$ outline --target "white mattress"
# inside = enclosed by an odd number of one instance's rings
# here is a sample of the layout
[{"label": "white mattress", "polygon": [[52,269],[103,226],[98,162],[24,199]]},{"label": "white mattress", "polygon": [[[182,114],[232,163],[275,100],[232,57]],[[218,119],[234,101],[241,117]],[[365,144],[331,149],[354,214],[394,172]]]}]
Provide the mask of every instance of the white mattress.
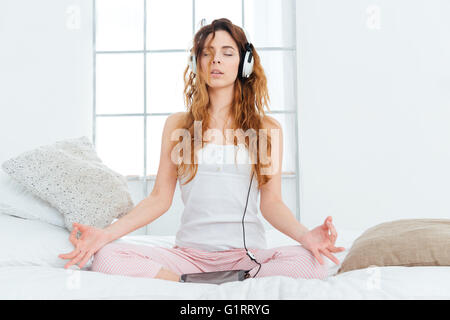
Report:
[{"label": "white mattress", "polygon": [[[231,282],[220,285],[185,283],[178,283],[164,280],[110,275],[84,270],[68,270],[61,268],[34,266],[9,266],[0,268],[0,299],[200,299],[338,299],[450,299],[450,267],[382,267],[357,270],[337,275],[333,275],[339,268],[326,258],[330,266],[330,277],[325,280],[314,280],[296,279],[280,276],[250,279],[240,282]],[[153,245],[172,246],[174,237],[138,236],[127,236],[122,240]],[[269,247],[293,244],[297,243],[275,230],[269,230],[267,235]],[[352,242],[360,233],[355,230],[341,230],[337,245],[349,249]],[[336,254],[342,263],[347,252]]]}]

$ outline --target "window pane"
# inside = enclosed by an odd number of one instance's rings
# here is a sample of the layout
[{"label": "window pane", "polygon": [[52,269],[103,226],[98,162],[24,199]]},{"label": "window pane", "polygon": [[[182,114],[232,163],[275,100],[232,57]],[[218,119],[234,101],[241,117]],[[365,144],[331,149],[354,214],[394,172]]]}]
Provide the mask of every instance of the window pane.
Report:
[{"label": "window pane", "polygon": [[294,174],[296,172],[295,159],[295,154],[297,146],[296,147],[297,141],[295,133],[295,125],[296,117],[294,113],[290,114],[268,114],[279,122],[282,128],[283,134],[283,154],[282,169],[282,173],[290,174]]},{"label": "window pane", "polygon": [[115,50],[143,50],[144,7],[144,0],[96,0],[96,50],[100,51]]},{"label": "window pane", "polygon": [[147,175],[156,175],[158,170],[160,158],[162,134],[165,122],[168,116],[148,116],[147,119]]},{"label": "window pane", "polygon": [[295,45],[295,6],[293,0],[244,0],[245,28],[250,34],[251,38],[255,47],[283,47]]},{"label": "window pane", "polygon": [[143,113],[144,83],[144,73],[143,54],[97,54],[96,59],[96,110],[97,114],[138,113]]},{"label": "window pane", "polygon": [[[180,0],[147,0],[147,42],[146,46],[148,50],[161,49],[187,49],[192,39],[192,1]],[[170,21],[166,18],[170,16]]]},{"label": "window pane", "polygon": [[187,66],[187,54],[183,52],[178,53],[152,53],[147,55],[147,111],[152,113],[185,111],[183,99],[183,92],[184,88],[183,75],[184,70]]},{"label": "window pane", "polygon": [[196,30],[198,30],[200,21],[204,18],[206,19],[208,23],[211,23],[214,19],[225,18],[229,19],[234,25],[242,26],[242,0],[230,0],[226,1],[220,0],[196,0],[195,4],[195,8]]},{"label": "window pane", "polygon": [[261,59],[261,62],[267,78],[270,101],[270,107],[271,111],[280,110],[295,110],[295,94],[296,90],[295,83],[295,51],[264,51],[260,50],[258,53]]},{"label": "window pane", "polygon": [[143,149],[144,142],[143,117],[120,117],[97,117],[96,122],[96,149],[99,156],[105,165],[123,175],[134,175],[143,176],[143,160],[144,158]]}]

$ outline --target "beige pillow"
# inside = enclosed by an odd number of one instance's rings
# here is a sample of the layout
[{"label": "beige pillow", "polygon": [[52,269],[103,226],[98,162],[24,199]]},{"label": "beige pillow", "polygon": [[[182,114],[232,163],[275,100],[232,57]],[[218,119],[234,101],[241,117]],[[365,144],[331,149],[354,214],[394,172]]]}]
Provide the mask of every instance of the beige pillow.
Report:
[{"label": "beige pillow", "polygon": [[450,219],[406,219],[383,223],[375,226],[367,230],[358,238],[354,242],[337,273],[337,274],[353,270],[366,268],[372,266],[450,266]]},{"label": "beige pillow", "polygon": [[71,231],[73,221],[101,228],[108,226],[115,218],[119,218],[128,213],[134,206],[128,188],[126,179],[103,164],[101,160],[97,155],[93,145],[87,137],[83,136],[79,138],[57,141],[52,144],[39,147],[21,154],[4,162],[1,167],[15,180],[36,196],[47,202],[63,214],[66,228]]}]

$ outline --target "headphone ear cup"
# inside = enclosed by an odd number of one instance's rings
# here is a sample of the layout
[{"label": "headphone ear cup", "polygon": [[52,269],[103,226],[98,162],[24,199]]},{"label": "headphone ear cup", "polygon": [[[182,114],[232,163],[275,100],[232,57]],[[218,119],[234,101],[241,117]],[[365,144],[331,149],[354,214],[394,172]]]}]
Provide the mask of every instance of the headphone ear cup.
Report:
[{"label": "headphone ear cup", "polygon": [[194,74],[198,73],[197,72],[196,59],[195,55],[189,55],[188,62],[188,64]]},{"label": "headphone ear cup", "polygon": [[242,69],[242,76],[243,78],[247,78],[252,74],[254,63],[253,55],[251,51],[246,51],[244,58]]}]

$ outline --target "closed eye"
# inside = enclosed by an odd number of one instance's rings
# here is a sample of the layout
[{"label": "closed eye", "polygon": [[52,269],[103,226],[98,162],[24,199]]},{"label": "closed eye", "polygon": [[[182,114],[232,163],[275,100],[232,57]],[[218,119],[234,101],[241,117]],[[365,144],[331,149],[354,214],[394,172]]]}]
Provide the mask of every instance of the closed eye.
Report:
[{"label": "closed eye", "polygon": [[[208,53],[204,53],[203,56],[208,56],[209,54]],[[227,56],[233,56],[233,54],[224,54]]]}]

